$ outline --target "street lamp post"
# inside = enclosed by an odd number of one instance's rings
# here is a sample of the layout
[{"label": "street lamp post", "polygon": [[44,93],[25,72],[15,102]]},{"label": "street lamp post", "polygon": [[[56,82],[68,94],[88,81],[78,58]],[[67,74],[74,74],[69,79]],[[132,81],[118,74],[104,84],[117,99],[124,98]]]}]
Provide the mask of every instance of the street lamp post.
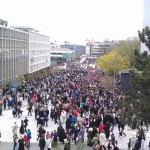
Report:
[{"label": "street lamp post", "polygon": [[112,85],[113,89],[112,88],[113,95],[113,102],[115,98],[115,69],[114,67],[113,78],[113,87]]}]

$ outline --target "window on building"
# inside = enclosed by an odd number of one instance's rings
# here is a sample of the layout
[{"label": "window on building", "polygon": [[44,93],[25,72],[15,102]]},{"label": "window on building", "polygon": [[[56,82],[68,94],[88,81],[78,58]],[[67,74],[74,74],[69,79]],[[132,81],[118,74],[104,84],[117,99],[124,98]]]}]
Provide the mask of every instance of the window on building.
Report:
[{"label": "window on building", "polygon": [[2,48],[2,39],[0,39],[0,48]]},{"label": "window on building", "polygon": [[2,28],[0,26],[0,37],[2,37]]}]

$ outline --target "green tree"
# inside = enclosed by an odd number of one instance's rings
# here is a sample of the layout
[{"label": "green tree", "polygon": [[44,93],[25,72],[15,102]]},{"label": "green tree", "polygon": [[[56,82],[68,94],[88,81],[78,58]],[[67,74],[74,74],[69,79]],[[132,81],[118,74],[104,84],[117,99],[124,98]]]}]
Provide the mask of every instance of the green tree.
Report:
[{"label": "green tree", "polygon": [[104,55],[97,59],[96,63],[98,67],[104,71],[109,72],[107,73],[113,74],[114,71],[117,72],[121,70],[127,69],[127,67],[125,63],[124,64],[124,59],[121,55],[117,55],[116,51],[112,51],[110,52],[106,55]]},{"label": "green tree", "polygon": [[141,42],[145,44],[149,50],[150,52],[150,27],[146,26],[148,27],[143,28],[142,32],[138,31],[139,39],[140,37]]},{"label": "green tree", "polygon": [[138,37],[131,37],[129,38],[126,39],[128,40],[124,40],[120,41],[114,50],[118,53],[117,54],[122,56],[124,60],[124,64],[130,69],[134,67],[135,60],[135,56],[134,54],[135,50],[141,51],[140,50],[140,41]]},{"label": "green tree", "polygon": [[[147,52],[141,53],[140,52],[136,50],[134,54],[135,59],[134,68],[136,68],[137,71],[131,71],[132,85],[132,91],[127,97],[124,101],[119,101],[118,103],[120,110],[121,108],[120,114],[121,118],[124,122],[129,124],[131,126],[136,126],[136,123],[143,121],[147,128],[150,123],[150,79],[150,56]],[[149,51],[150,51],[150,28],[148,27],[147,27],[143,29],[141,33],[139,30],[139,37],[141,41],[142,42],[147,46]]]}]

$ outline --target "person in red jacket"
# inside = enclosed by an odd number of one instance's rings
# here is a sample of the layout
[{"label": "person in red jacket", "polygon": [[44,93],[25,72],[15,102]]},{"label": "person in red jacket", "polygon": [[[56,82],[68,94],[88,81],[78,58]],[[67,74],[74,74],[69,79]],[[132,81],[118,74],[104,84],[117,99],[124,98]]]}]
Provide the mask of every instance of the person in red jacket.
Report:
[{"label": "person in red jacket", "polygon": [[78,117],[78,113],[77,110],[74,110],[73,113],[76,118]]},{"label": "person in red jacket", "polygon": [[28,142],[28,138],[27,135],[24,135],[24,143],[25,147],[29,150]]},{"label": "person in red jacket", "polygon": [[101,133],[104,127],[103,123],[101,122],[99,126],[99,133]]}]

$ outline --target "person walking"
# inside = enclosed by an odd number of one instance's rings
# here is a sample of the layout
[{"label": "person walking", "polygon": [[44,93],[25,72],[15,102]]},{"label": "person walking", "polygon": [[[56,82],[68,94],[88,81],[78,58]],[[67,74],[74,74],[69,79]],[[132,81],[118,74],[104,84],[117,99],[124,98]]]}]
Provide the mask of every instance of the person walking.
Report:
[{"label": "person walking", "polygon": [[3,101],[4,107],[5,110],[6,108],[6,99],[5,97]]},{"label": "person walking", "polygon": [[12,129],[13,135],[17,135],[18,133],[18,125],[15,121],[14,124],[12,127]]},{"label": "person walking", "polygon": [[28,121],[27,117],[25,117],[24,124],[25,132],[27,132],[27,129],[26,129],[28,125]]},{"label": "person walking", "polygon": [[103,129],[99,135],[99,139],[100,145],[102,145],[106,146],[106,136],[104,132],[104,131]]},{"label": "person walking", "polygon": [[32,116],[32,106],[30,104],[27,108],[28,112],[28,117],[29,115]]},{"label": "person walking", "polygon": [[24,147],[24,137],[22,136],[21,135],[19,141],[18,139],[19,146],[18,150],[25,150]]},{"label": "person walking", "polygon": [[64,150],[70,150],[71,149],[70,146],[71,148],[70,141],[67,141],[67,143],[65,143],[64,148]]},{"label": "person walking", "polygon": [[54,113],[54,118],[55,124],[58,124],[57,117],[58,117],[58,113],[56,109]]},{"label": "person walking", "polygon": [[18,136],[15,134],[13,137],[13,141],[14,145],[13,146],[13,150],[16,150],[18,140]]},{"label": "person walking", "polygon": [[52,140],[53,139],[49,138],[46,140],[47,149],[50,150],[51,150],[52,144]]},{"label": "person walking", "polygon": [[18,104],[17,108],[17,112],[18,118],[20,118],[20,114],[21,110],[20,111],[20,106]]},{"label": "person walking", "polygon": [[79,136],[81,137],[81,141],[83,144],[84,140],[84,135],[85,131],[84,127],[81,127],[79,134]]},{"label": "person walking", "polygon": [[[1,137],[1,128],[0,130],[0,139]],[[0,140],[0,142],[1,142],[1,141]]]},{"label": "person walking", "polygon": [[29,150],[28,142],[28,138],[27,135],[24,135],[24,146]]},{"label": "person walking", "polygon": [[44,137],[42,136],[39,141],[39,144],[40,150],[44,150],[45,148],[46,142]]},{"label": "person walking", "polygon": [[64,110],[62,110],[61,115],[62,124],[65,123],[66,115],[66,111]]},{"label": "person walking", "polygon": [[21,125],[20,130],[20,134],[24,134],[24,122],[25,121],[21,120]]},{"label": "person walking", "polygon": [[0,117],[2,114],[2,104],[0,104]]},{"label": "person walking", "polygon": [[31,133],[30,129],[28,129],[27,133],[28,143],[28,147],[30,147],[30,145]]},{"label": "person walking", "polygon": [[42,137],[42,134],[43,128],[44,127],[40,126],[37,132],[38,132],[38,136],[37,140],[38,142],[38,139]]},{"label": "person walking", "polygon": [[12,110],[12,115],[13,113],[14,119],[16,117],[17,109],[15,105]]}]

